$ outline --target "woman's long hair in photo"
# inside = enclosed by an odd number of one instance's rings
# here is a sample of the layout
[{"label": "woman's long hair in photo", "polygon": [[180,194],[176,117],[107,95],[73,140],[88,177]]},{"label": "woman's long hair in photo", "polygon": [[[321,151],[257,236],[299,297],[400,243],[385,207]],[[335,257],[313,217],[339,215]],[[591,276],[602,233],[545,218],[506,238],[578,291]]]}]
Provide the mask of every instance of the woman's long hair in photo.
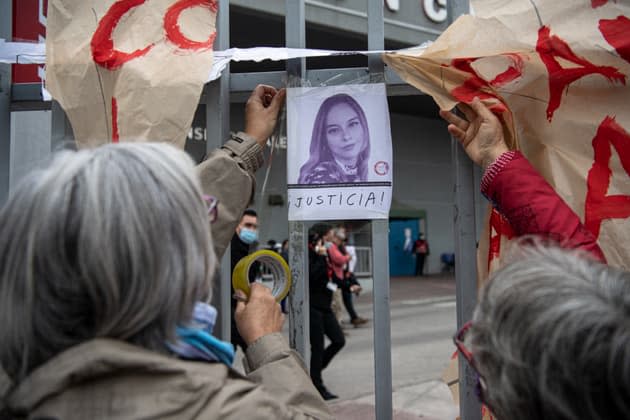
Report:
[{"label": "woman's long hair in photo", "polygon": [[306,163],[301,167],[298,183],[306,183],[305,181],[314,168],[323,162],[335,162],[334,157],[328,145],[326,134],[326,123],[328,115],[332,108],[339,104],[347,104],[356,112],[360,121],[363,131],[364,144],[362,149],[357,158],[357,172],[359,179],[363,181],[367,180],[368,164],[368,160],[370,152],[370,140],[367,119],[363,110],[359,103],[352,97],[347,94],[341,93],[329,97],[322,103],[316,116],[311,139],[310,148],[310,157]]}]

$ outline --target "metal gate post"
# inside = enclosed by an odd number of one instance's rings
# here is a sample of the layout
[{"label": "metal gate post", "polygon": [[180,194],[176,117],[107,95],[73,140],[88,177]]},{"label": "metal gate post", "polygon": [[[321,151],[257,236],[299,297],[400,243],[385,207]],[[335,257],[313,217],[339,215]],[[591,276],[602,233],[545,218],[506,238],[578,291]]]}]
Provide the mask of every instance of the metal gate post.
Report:
[{"label": "metal gate post", "polygon": [[[222,142],[229,136],[230,128],[230,92],[229,88],[230,70],[229,63],[221,77],[207,85],[206,100],[206,150],[211,151],[221,146]],[[221,261],[220,276],[220,281],[216,282],[213,301],[218,305],[218,319],[215,334],[223,340],[230,341],[231,335],[231,275],[230,248],[228,247]],[[219,4],[216,29],[217,33],[214,46],[215,50],[224,50],[229,48],[229,0],[219,0]]]},{"label": "metal gate post", "polygon": [[[293,283],[289,297],[289,311],[290,345],[300,353],[307,366],[310,366],[310,321],[308,287],[309,282],[307,240],[306,227],[304,222],[291,221],[288,226],[289,232],[289,259]],[[286,18],[285,22],[286,46],[294,48],[305,48],[305,5],[304,0],[286,0]],[[288,86],[299,86],[304,76],[305,70],[305,58],[288,60],[287,65]]]},{"label": "metal gate post", "polygon": [[[452,152],[455,175],[455,206],[454,210],[455,238],[455,262],[457,313],[457,324],[458,328],[472,318],[477,296],[476,237],[473,164],[456,140],[452,139]],[[475,374],[464,358],[459,357],[459,382],[460,416],[461,420],[481,420],[481,407],[475,392],[476,379]]]},{"label": "metal gate post", "polygon": [[[374,348],[375,408],[377,420],[391,420],[393,416],[392,397],[391,329],[390,304],[389,258],[388,251],[388,220],[373,220],[371,224],[372,228],[373,265],[373,334]],[[368,0],[368,50],[384,50],[384,6],[382,0]],[[384,63],[379,55],[372,54],[367,57],[371,82],[384,82]]]},{"label": "metal gate post", "polygon": [[[10,128],[11,114],[10,110],[11,94],[11,64],[0,64],[0,208],[8,198],[9,192],[10,158]],[[12,40],[12,2],[3,0],[0,4],[0,37],[8,40]]]},{"label": "metal gate post", "polygon": [[[457,323],[458,329],[472,317],[477,298],[476,227],[474,196],[475,187],[474,178],[474,165],[455,138],[451,138],[452,144],[452,154],[454,169],[454,177],[455,205],[454,209],[455,243],[455,262],[457,313]],[[481,407],[475,392],[476,379],[474,373],[466,361],[459,357],[459,381],[460,419],[465,420],[481,420]],[[469,2],[465,0],[450,0],[447,5],[450,24],[458,17],[469,12]]]}]

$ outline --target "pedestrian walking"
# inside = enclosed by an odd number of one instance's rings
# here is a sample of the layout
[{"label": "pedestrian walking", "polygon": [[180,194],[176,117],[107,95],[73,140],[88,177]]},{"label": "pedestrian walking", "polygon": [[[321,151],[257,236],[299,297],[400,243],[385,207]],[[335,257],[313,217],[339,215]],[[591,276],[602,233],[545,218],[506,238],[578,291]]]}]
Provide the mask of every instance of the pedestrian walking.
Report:
[{"label": "pedestrian walking", "polygon": [[[350,247],[346,245],[347,237],[345,228],[339,227],[334,230],[334,241],[337,246],[340,253],[349,258],[347,263],[343,266],[343,278],[337,279],[341,292],[343,304],[350,318],[350,322],[355,328],[368,322],[368,320],[359,316],[354,309],[353,299],[353,295],[357,295],[361,292],[362,288],[359,283],[350,267],[354,265],[353,258],[356,262],[356,252],[354,252],[354,247]],[[350,248],[352,252],[347,249]]]},{"label": "pedestrian walking", "polygon": [[426,258],[429,254],[429,245],[423,233],[419,233],[418,237],[414,243],[414,252],[416,259],[416,263],[415,276],[424,276],[424,267]]},{"label": "pedestrian walking", "polygon": [[[333,358],[345,345],[345,337],[331,306],[333,293],[339,287],[333,280],[328,261],[328,250],[333,244],[329,241],[333,231],[329,226],[321,224],[314,226],[309,235],[309,252],[310,332],[311,354],[310,372],[313,383],[325,400],[339,398],[325,387],[322,376],[322,370],[328,366]],[[330,340],[330,344],[325,347],[325,336]]]}]

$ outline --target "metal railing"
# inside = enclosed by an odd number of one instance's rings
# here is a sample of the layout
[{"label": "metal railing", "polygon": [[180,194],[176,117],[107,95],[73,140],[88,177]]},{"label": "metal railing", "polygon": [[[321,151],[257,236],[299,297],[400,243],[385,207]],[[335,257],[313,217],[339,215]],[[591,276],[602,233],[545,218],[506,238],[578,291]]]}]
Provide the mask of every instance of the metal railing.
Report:
[{"label": "metal railing", "polygon": [[373,273],[372,267],[372,263],[373,259],[372,252],[373,252],[371,247],[363,246],[355,246],[356,256],[356,264],[354,268],[354,272],[355,276],[360,277],[371,277]]}]

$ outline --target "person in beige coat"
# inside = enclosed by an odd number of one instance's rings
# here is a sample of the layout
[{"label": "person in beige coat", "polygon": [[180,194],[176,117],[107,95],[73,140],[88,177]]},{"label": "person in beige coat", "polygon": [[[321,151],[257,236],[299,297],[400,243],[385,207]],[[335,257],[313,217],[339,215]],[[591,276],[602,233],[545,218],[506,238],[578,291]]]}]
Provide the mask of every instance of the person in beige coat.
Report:
[{"label": "person in beige coat", "polygon": [[245,132],[235,135],[196,169],[186,153],[164,144],[128,143],[59,154],[48,167],[26,178],[0,213],[0,418],[97,419],[331,419],[330,411],[312,384],[299,355],[290,348],[280,333],[284,318],[268,288],[253,284],[250,296],[239,303],[236,312],[237,325],[247,345],[244,376],[230,367],[234,350],[211,335],[212,317],[197,316],[199,308],[212,312],[209,302],[215,269],[252,194],[254,183],[253,172],[262,164],[262,146],[274,127],[285,92],[259,85],[247,102]]}]

